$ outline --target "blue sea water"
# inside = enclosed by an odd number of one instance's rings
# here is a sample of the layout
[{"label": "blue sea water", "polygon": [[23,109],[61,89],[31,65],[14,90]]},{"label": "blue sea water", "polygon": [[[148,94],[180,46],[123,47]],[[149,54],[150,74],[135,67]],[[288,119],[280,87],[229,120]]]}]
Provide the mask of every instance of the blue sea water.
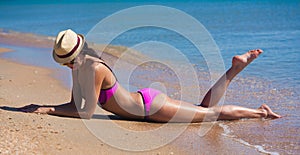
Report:
[{"label": "blue sea water", "polygon": [[[264,53],[240,74],[245,77],[249,76],[258,78],[273,83],[271,90],[286,89],[298,92],[293,94],[299,94],[300,84],[300,1],[261,0],[246,1],[222,0],[182,1],[130,1],[103,1],[99,2],[95,0],[81,1],[69,1],[65,0],[55,1],[38,1],[2,0],[0,3],[0,28],[4,29],[49,36],[54,36],[61,30],[68,28],[72,29],[79,33],[86,34],[100,21],[106,17],[118,11],[131,7],[143,5],[162,5],[178,9],[192,16],[202,23],[211,35],[219,48],[225,64],[226,68],[230,67],[232,55],[241,54],[251,49],[262,48]],[[206,67],[201,54],[197,50],[188,40],[175,32],[164,29],[152,27],[145,27],[143,28],[133,29],[117,37],[111,44],[122,45],[131,47],[142,42],[149,41],[157,41],[166,43],[178,49],[194,64],[200,64],[200,67]],[[293,117],[272,125],[279,127],[277,134],[281,133],[280,127],[285,125],[299,132],[299,125],[294,125],[299,123],[299,106],[294,104],[299,104],[298,96],[282,96],[278,102],[285,102],[291,104],[289,107],[294,107],[294,113],[290,115]],[[299,135],[296,135],[296,140],[291,140],[293,145],[299,146]],[[289,110],[282,108],[281,112],[287,114]],[[158,53],[155,54],[162,57],[171,57]],[[298,152],[300,149],[294,149],[293,153]],[[290,152],[281,151],[287,154]],[[9,57],[17,57],[13,55]]]},{"label": "blue sea water", "polygon": [[[127,1],[117,2],[104,1],[100,2],[94,1],[31,1],[21,1],[17,0],[11,1],[5,0],[0,2],[0,28],[5,29],[44,35],[55,36],[59,31],[70,27],[78,33],[87,34],[92,27],[104,18],[120,10],[141,5],[162,5],[175,8],[185,12],[198,20],[211,34],[220,49],[227,69],[229,66],[233,55],[242,53],[250,49],[262,48],[265,52],[261,58],[247,68],[246,73],[242,73],[264,78],[279,83],[283,83],[282,87],[295,87],[299,88],[300,82],[300,64],[300,43],[300,1],[278,1],[274,0],[254,1],[181,1],[165,1],[161,2],[155,1],[150,2],[146,1]],[[152,40],[168,43],[181,51],[194,63],[200,62],[197,58],[202,56],[196,50],[191,43],[174,32],[151,27],[132,30],[119,36],[111,43],[126,46],[133,46],[141,42]]]}]

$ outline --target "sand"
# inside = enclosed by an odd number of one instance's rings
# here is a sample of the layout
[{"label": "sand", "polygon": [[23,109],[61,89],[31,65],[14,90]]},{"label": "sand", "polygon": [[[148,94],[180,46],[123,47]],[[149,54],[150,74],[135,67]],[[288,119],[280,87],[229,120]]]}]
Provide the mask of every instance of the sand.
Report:
[{"label": "sand", "polygon": [[[206,123],[202,123],[190,124],[184,132],[174,140],[161,147],[152,150],[144,151],[131,151],[119,149],[111,146],[106,142],[99,139],[90,132],[81,119],[24,113],[15,110],[17,108],[31,103],[40,104],[51,104],[55,105],[68,102],[70,98],[70,90],[64,87],[61,81],[59,81],[51,76],[54,71],[49,69],[26,65],[4,59],[0,59],[0,123],[0,154],[231,154],[235,153],[244,154],[259,154],[254,149],[240,144],[229,138],[222,135],[225,131],[216,124],[205,136],[201,137],[196,134],[201,126],[209,126],[212,124]],[[159,129],[164,124],[131,121],[116,119],[113,122],[132,131],[146,131],[150,129]],[[24,46],[36,46],[34,41],[28,42],[24,41],[22,34],[15,34],[7,40],[0,39],[0,43]],[[170,124],[169,130],[155,135],[145,134],[144,138],[149,139],[142,144],[151,144],[151,139],[163,139],[164,137],[159,135],[169,135],[171,131],[176,130],[183,126],[187,126],[187,124]],[[107,129],[106,134],[110,136],[113,142],[120,143],[125,145],[132,146],[132,139],[126,139],[126,135],[120,139],[115,139],[113,130]],[[89,121],[97,121],[98,123],[107,124],[108,120],[96,116],[102,116],[98,114]],[[96,113],[113,115],[107,112],[104,112],[98,109]],[[0,48],[0,52],[7,52],[9,49]],[[45,47],[50,47],[50,43],[45,43]],[[50,42],[49,40],[44,42]],[[37,44],[44,46],[43,44]]]}]

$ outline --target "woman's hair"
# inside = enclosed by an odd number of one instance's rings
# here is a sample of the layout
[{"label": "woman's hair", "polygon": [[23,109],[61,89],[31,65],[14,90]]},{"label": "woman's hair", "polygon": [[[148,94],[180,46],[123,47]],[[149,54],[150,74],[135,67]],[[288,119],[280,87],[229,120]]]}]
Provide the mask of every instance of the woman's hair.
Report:
[{"label": "woman's hair", "polygon": [[80,53],[80,54],[93,56],[94,57],[101,59],[101,52],[98,51],[98,52],[95,50],[89,47],[88,46],[88,45],[85,41],[84,46],[81,52]]}]

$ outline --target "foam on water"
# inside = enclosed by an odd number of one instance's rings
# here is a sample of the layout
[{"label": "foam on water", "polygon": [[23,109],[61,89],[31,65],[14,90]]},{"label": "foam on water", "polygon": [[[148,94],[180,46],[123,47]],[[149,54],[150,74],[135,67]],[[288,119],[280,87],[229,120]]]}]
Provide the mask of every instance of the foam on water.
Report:
[{"label": "foam on water", "polygon": [[279,153],[277,152],[273,152],[265,150],[263,146],[259,145],[251,144],[242,139],[236,137],[233,132],[234,131],[230,130],[229,126],[228,126],[223,123],[219,123],[218,125],[222,128],[223,128],[224,132],[222,135],[230,138],[246,146],[251,147],[255,149],[259,152],[272,155],[279,155]]}]

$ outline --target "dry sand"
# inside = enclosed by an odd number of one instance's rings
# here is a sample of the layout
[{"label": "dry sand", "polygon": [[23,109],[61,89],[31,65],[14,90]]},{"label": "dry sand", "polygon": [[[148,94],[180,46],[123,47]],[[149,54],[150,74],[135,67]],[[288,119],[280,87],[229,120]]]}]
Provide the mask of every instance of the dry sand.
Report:
[{"label": "dry sand", "polygon": [[[229,138],[222,136],[223,129],[215,125],[204,137],[200,137],[196,134],[200,126],[211,125],[203,123],[192,124],[178,137],[173,141],[162,147],[150,151],[140,152],[125,151],[110,146],[105,142],[100,140],[91,133],[86,127],[81,119],[59,117],[55,116],[31,114],[16,111],[16,108],[32,103],[41,104],[52,104],[54,105],[70,101],[70,91],[63,87],[61,82],[51,77],[53,71],[35,66],[30,66],[9,61],[4,59],[0,59],[0,108],[0,123],[0,154],[95,154],[231,154],[235,153],[242,154],[258,154],[254,149],[242,145]],[[129,121],[117,119],[113,121],[120,126],[133,130],[145,130],[159,128],[163,124]],[[113,131],[110,135],[114,141],[126,144],[131,146],[131,139],[115,139]],[[107,123],[107,120],[95,117],[91,121],[96,120],[103,124]],[[182,124],[173,124],[170,128],[175,130]],[[155,135],[148,137],[149,141],[154,138],[162,138]],[[19,38],[13,38],[14,44],[20,40],[24,40]],[[1,52],[9,51],[9,49],[0,48]],[[168,135],[168,131],[160,134]],[[33,45],[28,42],[29,46]],[[4,43],[10,42],[6,40]],[[145,145],[149,142],[145,141]]]}]

